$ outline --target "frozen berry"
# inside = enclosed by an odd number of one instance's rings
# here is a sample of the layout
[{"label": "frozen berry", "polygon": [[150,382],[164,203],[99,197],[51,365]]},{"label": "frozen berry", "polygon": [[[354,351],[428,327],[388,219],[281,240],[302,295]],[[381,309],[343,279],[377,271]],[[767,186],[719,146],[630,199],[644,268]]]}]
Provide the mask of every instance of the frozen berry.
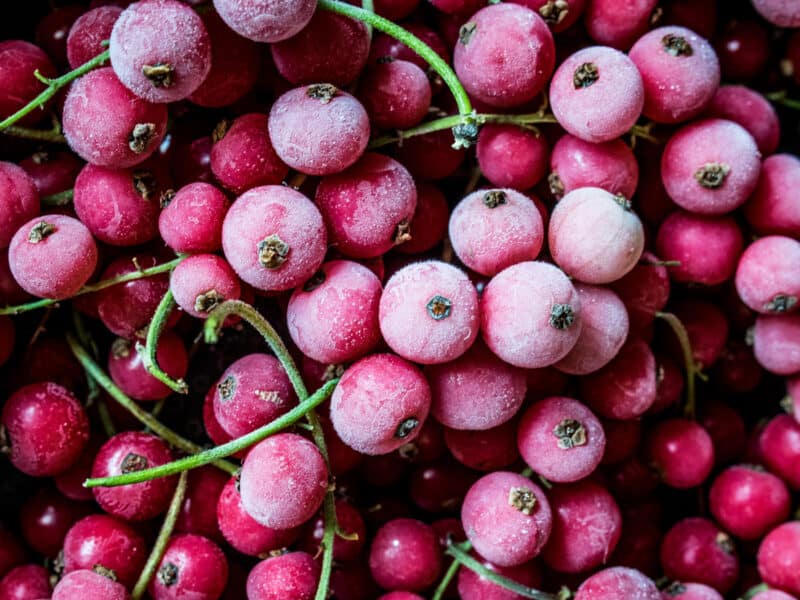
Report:
[{"label": "frozen berry", "polygon": [[289,552],[268,558],[257,564],[248,574],[246,587],[248,600],[313,600],[317,587],[320,571],[319,565],[312,556],[304,552]]},{"label": "frozen berry", "polygon": [[222,224],[230,203],[223,193],[211,184],[198,181],[180,188],[168,201],[159,214],[158,226],[161,237],[167,245],[176,252],[189,253],[216,252],[222,245]]},{"label": "frozen berry", "polygon": [[795,310],[800,299],[800,271],[796,268],[800,263],[800,242],[784,236],[767,236],[757,240],[748,246],[740,257],[735,279],[736,289],[743,302],[751,309],[761,313],[780,313]]},{"label": "frozen berry", "polygon": [[402,518],[389,521],[376,532],[370,549],[369,564],[373,578],[383,589],[396,589],[414,591],[422,591],[429,587],[436,581],[442,566],[442,553],[435,530],[429,525],[413,519]]},{"label": "frozen berry", "polygon": [[216,600],[222,596],[225,591],[228,578],[228,562],[222,550],[210,540],[202,536],[189,534],[172,536],[158,565],[155,574],[148,587],[148,591],[154,600],[178,600],[189,597],[195,600]]},{"label": "frozen berry", "polygon": [[171,274],[170,281],[170,289],[179,307],[192,316],[199,318],[206,318],[215,307],[228,300],[239,300],[241,293],[241,286],[238,278],[228,263],[222,258],[212,254],[198,254],[185,259],[175,267]]},{"label": "frozen berry", "polygon": [[12,238],[22,225],[39,214],[39,195],[34,180],[18,165],[7,162],[0,162],[0,248],[7,248]]}]

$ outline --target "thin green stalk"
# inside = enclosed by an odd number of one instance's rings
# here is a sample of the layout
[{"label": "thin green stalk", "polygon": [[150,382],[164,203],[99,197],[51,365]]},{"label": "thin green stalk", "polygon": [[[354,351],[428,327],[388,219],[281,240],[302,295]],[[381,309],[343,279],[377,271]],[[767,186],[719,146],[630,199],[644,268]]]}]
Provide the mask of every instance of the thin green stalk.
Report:
[{"label": "thin green stalk", "polygon": [[452,129],[455,139],[454,148],[466,148],[473,144],[477,138],[478,129],[474,119],[472,105],[467,93],[454,71],[437,53],[421,40],[402,27],[368,10],[337,0],[318,0],[318,6],[322,9],[349,17],[360,21],[400,41],[420,55],[441,78],[448,87],[453,95],[457,105],[460,118]]},{"label": "thin green stalk", "polygon": [[468,552],[472,545],[468,542],[460,544],[450,543],[447,548],[446,553],[451,556],[459,563],[465,567],[473,571],[485,579],[505,589],[507,589],[525,598],[529,598],[535,600],[560,600],[560,594],[558,595],[542,592],[538,590],[524,586],[495,572],[490,570],[470,555]]},{"label": "thin green stalk", "polygon": [[451,563],[448,569],[445,573],[439,584],[435,590],[432,600],[441,600],[448,587],[461,566],[460,562],[454,558]]},{"label": "thin green stalk", "polygon": [[[212,463],[216,464],[220,460],[237,453],[289,427],[304,417],[306,412],[324,402],[330,395],[338,382],[338,378],[328,382],[305,401],[275,420],[243,436],[216,447],[198,452],[194,454],[160,466],[111,477],[87,479],[84,483],[84,487],[113,487],[146,481],[179,473]],[[233,468],[229,474],[234,474],[237,469]]]},{"label": "thin green stalk", "polygon": [[[67,333],[66,338],[71,350],[76,358],[87,372],[109,395],[156,435],[160,437],[174,447],[188,453],[195,454],[202,451],[201,447],[186,439],[164,425],[149,413],[141,408],[118,387],[100,367],[71,333]],[[214,461],[215,466],[232,475],[239,469],[228,461]],[[136,474],[144,473],[146,471],[140,471]]]},{"label": "thin green stalk", "polygon": [[[73,297],[95,292],[111,287],[115,285],[149,277],[170,271],[183,260],[183,257],[179,257],[171,261],[145,269],[134,271],[92,284],[86,285],[79,290]],[[45,299],[41,299],[31,302],[14,306],[8,306],[0,308],[0,315],[16,315],[33,310],[46,307],[57,304],[63,300]]]},{"label": "thin green stalk", "polygon": [[188,394],[188,386],[183,377],[175,380],[160,367],[157,361],[157,353],[158,341],[172,312],[177,306],[170,288],[168,289],[156,309],[148,328],[145,347],[142,354],[143,365],[150,374],[175,392],[182,394]]},{"label": "thin green stalk", "polygon": [[42,206],[55,207],[67,206],[73,200],[74,194],[74,189],[69,189],[64,191],[57,193],[41,197],[40,202]]},{"label": "thin green stalk", "polygon": [[37,109],[43,108],[48,101],[55,96],[60,89],[90,71],[100,66],[109,59],[109,51],[107,50],[75,69],[55,79],[50,79],[44,78],[36,72],[34,74],[37,78],[46,83],[48,87],[29,103],[13,114],[0,122],[0,132],[6,130],[28,114]]},{"label": "thin green stalk", "polygon": [[791,109],[796,110],[800,110],[800,100],[788,98],[785,90],[767,94],[767,98],[771,101],[784,106]]},{"label": "thin green stalk", "polygon": [[157,568],[163,557],[180,513],[184,500],[187,484],[187,472],[183,472],[180,476],[170,504],[161,528],[148,558],[131,594],[131,600],[140,600],[145,593],[150,582],[156,572]]},{"label": "thin green stalk", "polygon": [[59,129],[41,130],[11,125],[2,130],[2,134],[14,137],[36,141],[58,143],[64,144],[68,142]]},{"label": "thin green stalk", "polygon": [[685,363],[686,377],[686,402],[684,408],[684,414],[687,418],[694,419],[696,410],[696,401],[695,380],[696,376],[700,375],[700,370],[695,360],[689,336],[685,327],[678,317],[672,313],[659,311],[655,313],[656,317],[665,321],[670,327],[678,339],[681,347]]},{"label": "thin green stalk", "polygon": [[[373,13],[375,12],[374,7],[374,0],[362,0],[361,5],[364,10]],[[371,40],[372,34],[372,26],[366,22],[365,25]]]}]

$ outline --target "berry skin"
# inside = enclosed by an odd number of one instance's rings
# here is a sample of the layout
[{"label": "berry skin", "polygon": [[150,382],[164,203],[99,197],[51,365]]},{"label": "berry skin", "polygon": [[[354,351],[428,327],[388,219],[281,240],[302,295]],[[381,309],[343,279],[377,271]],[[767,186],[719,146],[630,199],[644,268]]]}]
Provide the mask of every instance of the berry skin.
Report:
[{"label": "berry skin", "polygon": [[239,195],[252,187],[279,184],[287,176],[289,169],[281,160],[273,147],[267,128],[267,115],[259,113],[249,113],[239,117],[229,125],[225,124],[217,128],[218,133],[211,151],[211,170],[218,181],[226,188]]},{"label": "berry skin", "polygon": [[197,318],[205,319],[214,308],[226,300],[238,300],[241,295],[241,287],[238,278],[228,263],[222,258],[212,254],[198,254],[187,258],[176,266],[170,277],[170,288],[179,307],[189,314]]},{"label": "berry skin", "polygon": [[705,113],[705,116],[718,119],[725,119],[735,122],[747,130],[756,142],[759,152],[766,157],[776,151],[780,140],[780,125],[776,111],[770,102],[761,94],[747,87],[734,85],[720,86]]},{"label": "berry skin", "polygon": [[547,492],[553,515],[553,527],[547,544],[543,550],[542,557],[546,565],[561,573],[582,573],[593,569],[607,562],[620,538],[622,527],[622,514],[613,497],[605,488],[590,481],[582,481],[571,485],[557,486]]},{"label": "berry skin", "polygon": [[494,185],[501,188],[512,188],[518,190],[527,190],[537,184],[544,177],[549,153],[549,146],[543,136],[514,125],[488,123],[480,129],[476,149],[478,164],[483,175]]},{"label": "berry skin", "polygon": [[380,340],[378,314],[381,291],[380,279],[367,268],[356,262],[341,260],[335,260],[322,265],[319,271],[301,287],[296,288],[289,301],[286,313],[288,329],[292,339],[304,355],[324,364],[337,364],[351,362],[365,356]]},{"label": "berry skin", "polygon": [[790,511],[790,496],[786,485],[777,477],[761,469],[745,465],[730,467],[717,476],[710,489],[709,503],[711,512],[719,523],[731,534],[746,540],[758,540],[771,529],[786,520]]},{"label": "berry skin", "polygon": [[34,180],[19,166],[12,163],[0,161],[0,248],[8,248],[12,238],[22,225],[39,214],[39,195]]},{"label": "berry skin", "polygon": [[788,594],[779,590],[770,589],[762,591],[753,596],[750,600],[796,600],[795,597]]},{"label": "berry skin", "polygon": [[[45,89],[44,84],[31,75],[37,70],[45,77],[52,78],[57,76],[56,69],[47,54],[38,46],[22,40],[5,40],[0,43],[0,88],[0,117],[5,118],[21,109]],[[45,116],[44,111],[35,110],[16,124],[23,126],[33,126]]]},{"label": "berry skin", "polygon": [[689,420],[676,418],[664,421],[655,426],[649,437],[648,448],[651,461],[659,472],[664,483],[674,488],[685,489],[700,485],[709,475],[714,463],[714,450],[711,437],[701,426]]},{"label": "berry skin", "polygon": [[614,140],[599,144],[584,141],[572,135],[566,134],[559,138],[554,146],[550,159],[550,174],[548,178],[549,188],[554,197],[559,199],[573,190],[584,187],[599,187],[615,195],[620,194],[626,198],[631,198],[635,193],[639,177],[639,166],[631,149],[621,140]]},{"label": "berry skin", "polygon": [[610,287],[624,302],[629,318],[631,332],[640,333],[647,331],[651,326],[655,318],[655,313],[664,309],[669,298],[670,290],[669,272],[665,266],[651,264],[655,262],[659,262],[659,258],[650,252],[645,251],[642,256],[642,260],[624,277],[612,283]]},{"label": "berry skin", "polygon": [[[130,431],[118,434],[108,440],[100,449],[95,459],[91,474],[93,478],[113,476],[154,467],[170,462],[175,458],[165,442],[151,434]],[[95,499],[104,511],[113,516],[129,521],[145,521],[162,513],[167,508],[178,480],[174,476],[115,487],[101,487],[93,488]]]},{"label": "berry skin", "polygon": [[89,440],[89,421],[80,403],[68,390],[54,383],[33,383],[18,389],[10,396],[3,407],[0,428],[3,446],[15,468],[34,477],[52,476],[66,471],[78,458]]},{"label": "berry skin", "polygon": [[461,518],[467,537],[480,555],[497,565],[507,567],[521,564],[538,555],[549,537],[552,525],[552,515],[549,503],[541,489],[527,478],[512,472],[496,471],[480,478],[468,491],[461,508]]},{"label": "berry skin", "polygon": [[144,539],[129,525],[113,517],[103,514],[96,514],[85,517],[73,525],[67,533],[63,545],[63,556],[64,572],[68,573],[79,570],[91,570],[96,565],[114,573],[116,580],[127,587],[133,587],[145,563],[148,550]]},{"label": "berry skin", "polygon": [[795,28],[800,26],[800,10],[792,0],[752,0],[752,5],[760,15],[770,23],[779,27]]},{"label": "berry skin", "polygon": [[240,490],[243,507],[257,522],[268,527],[286,529],[298,526],[311,518],[321,506],[328,484],[328,475],[324,459],[314,444],[299,435],[288,433],[280,433],[269,438],[252,447],[243,464],[240,479]]},{"label": "berry skin", "polygon": [[483,275],[492,276],[506,268],[520,262],[536,260],[544,241],[544,231],[541,214],[531,199],[512,189],[493,189],[473,192],[460,201],[450,215],[449,236],[457,257],[469,268]]},{"label": "berry skin", "polygon": [[123,10],[120,6],[110,5],[101,5],[86,12],[76,19],[69,31],[66,41],[67,59],[72,70],[87,62],[104,51],[102,42],[109,39],[114,24]]},{"label": "berry skin", "polygon": [[756,188],[751,198],[745,206],[744,213],[748,222],[755,231],[761,235],[772,234],[783,235],[795,238],[800,237],[800,211],[790,190],[800,183],[800,159],[791,154],[776,154],[765,159],[762,164],[761,174]]},{"label": "berry skin", "polygon": [[34,564],[29,564],[14,568],[0,579],[0,597],[4,600],[36,600],[40,598],[49,598],[52,592],[52,587],[50,583],[50,573],[42,566]]},{"label": "berry skin", "polygon": [[211,49],[209,36],[201,18],[192,8],[177,0],[152,0],[144,3],[134,3],[119,16],[112,29],[109,46],[111,65],[122,83],[136,95],[150,102],[159,103],[174,102],[188,97],[203,83],[211,68]]},{"label": "berry skin", "polygon": [[439,131],[428,134],[409,138],[395,152],[396,159],[402,163],[417,180],[432,181],[443,179],[453,174],[462,163],[466,154],[465,149],[453,149],[453,134],[448,131]]},{"label": "berry skin", "polygon": [[156,151],[164,138],[167,122],[167,110],[165,106],[153,104],[138,97],[121,83],[111,68],[107,67],[93,71],[78,79],[70,89],[64,104],[63,115],[64,134],[70,146],[81,158],[95,165],[117,169],[131,167],[141,163]]},{"label": "berry skin", "polygon": [[553,112],[561,126],[574,136],[587,142],[598,143],[610,141],[624,134],[635,124],[641,113],[644,102],[644,91],[641,77],[634,63],[624,54],[615,49],[601,46],[595,46],[580,50],[569,57],[559,66],[552,78],[549,96]]},{"label": "berry skin", "polygon": [[703,584],[693,583],[674,582],[668,586],[662,592],[664,600],[725,600],[717,591],[711,587]]},{"label": "berry skin", "polygon": [[198,181],[182,187],[161,211],[158,220],[159,235],[169,247],[176,252],[193,254],[207,252],[217,252],[222,246],[222,223],[231,204],[222,192],[211,184]]},{"label": "berry skin", "polygon": [[485,343],[501,359],[513,365],[524,368],[540,368],[552,365],[566,356],[576,343],[582,326],[580,299],[577,292],[564,273],[555,266],[541,262],[524,262],[511,266],[495,275],[485,288],[481,300],[481,329]]},{"label": "berry skin", "polygon": [[327,247],[327,239],[322,217],[312,202],[302,194],[288,187],[271,185],[251,189],[237,199],[226,215],[222,230],[222,243],[226,259],[243,281],[262,291],[281,291],[293,288],[307,281],[317,270],[322,263]]},{"label": "berry skin", "polygon": [[735,278],[736,289],[740,298],[750,309],[763,314],[787,312],[797,310],[800,299],[800,272],[796,267],[800,262],[800,242],[784,236],[767,236],[759,239],[748,246],[740,257]]},{"label": "berry skin", "polygon": [[661,167],[663,183],[671,199],[681,207],[694,213],[717,215],[727,213],[741,206],[755,189],[761,167],[760,155],[754,139],[744,128],[734,122],[721,119],[710,119],[697,121],[678,130],[669,140],[662,156]]},{"label": "berry skin", "polygon": [[462,464],[472,469],[484,472],[488,472],[502,469],[514,463],[519,457],[515,436],[517,427],[517,422],[513,419],[496,427],[480,431],[451,429],[447,427],[444,432],[444,440],[450,453]]},{"label": "berry skin", "polygon": [[257,564],[250,572],[247,578],[247,600],[312,600],[316,591],[320,570],[319,565],[310,554],[303,552],[290,552],[281,555],[269,558]]},{"label": "berry skin", "polygon": [[765,464],[770,471],[780,477],[793,490],[800,490],[800,423],[788,415],[782,414],[775,417],[768,423],[759,436],[758,444]]},{"label": "berry skin", "polygon": [[78,220],[67,216],[52,214],[35,218],[21,226],[12,239],[9,248],[9,266],[16,281],[27,293],[44,298],[61,299],[71,297],[89,280],[97,264],[98,250],[90,231]]},{"label": "berry skin", "polygon": [[356,80],[366,64],[370,47],[370,37],[365,25],[359,21],[345,16],[318,9],[307,25],[302,31],[290,38],[271,45],[270,51],[274,64],[281,76],[294,85],[312,84],[324,82],[342,88],[347,87]]},{"label": "berry skin", "polygon": [[[276,100],[271,109],[268,122],[269,136],[278,155],[288,166],[308,175],[324,176],[339,173],[356,162],[366,149],[370,134],[369,119],[366,111],[359,101],[349,94],[330,84],[314,84],[293,89],[285,93]],[[324,128],[319,123],[327,123]]]},{"label": "berry skin", "polygon": [[158,234],[158,225],[161,197],[168,197],[169,179],[160,164],[150,162],[140,167],[132,169],[114,169],[88,164],[82,169],[75,182],[74,197],[74,208],[78,217],[98,240],[116,246],[135,246],[151,240]]},{"label": "berry skin", "polygon": [[651,579],[635,569],[624,567],[612,567],[600,571],[583,581],[574,596],[574,600],[618,600],[623,598],[627,600],[661,600],[662,596],[658,589]]},{"label": "berry skin", "polygon": [[549,480],[557,482],[571,482],[584,478],[594,471],[602,459],[606,442],[605,435],[601,424],[595,415],[584,405],[576,400],[566,397],[549,397],[534,403],[523,415],[520,421],[517,436],[518,448],[523,459],[535,472]]},{"label": "berry skin", "polygon": [[49,152],[42,151],[33,153],[30,157],[21,160],[19,164],[31,178],[42,196],[54,194],[66,191],[72,188],[76,177],[83,165],[82,161],[71,152],[65,150]]},{"label": "berry skin", "polygon": [[380,329],[384,339],[391,349],[407,360],[424,364],[438,364],[456,359],[469,349],[477,337],[480,322],[478,295],[467,275],[456,267],[439,261],[428,261],[408,265],[393,275],[386,284],[380,300],[379,313]]},{"label": "berry skin", "polygon": [[663,261],[679,261],[681,265],[669,268],[670,277],[675,281],[708,285],[714,285],[724,282],[733,276],[743,245],[742,232],[734,219],[729,216],[702,216],[679,210],[669,215],[659,227],[656,242],[657,254]]},{"label": "berry skin", "polygon": [[543,18],[554,33],[559,33],[566,30],[576,23],[584,11],[588,0],[515,0],[515,3],[520,4],[538,12]]},{"label": "berry skin", "polygon": [[413,519],[402,518],[389,521],[376,532],[370,549],[369,564],[373,579],[383,588],[391,590],[422,591],[431,586],[438,578],[442,565],[442,552],[435,530],[429,525]]},{"label": "berry skin", "polygon": [[437,421],[450,428],[461,430],[486,430],[500,425],[510,420],[519,410],[524,400],[526,388],[526,377],[523,371],[500,360],[478,341],[462,356],[446,363],[426,366],[425,373],[431,387],[432,397],[431,413]]},{"label": "berry skin", "polygon": [[82,569],[65,575],[54,588],[51,600],[129,600],[130,596],[123,585],[111,579],[92,570]]},{"label": "berry skin", "polygon": [[296,398],[288,376],[278,360],[271,355],[255,353],[242,357],[229,366],[222,374],[216,384],[213,400],[214,414],[217,421],[224,431],[233,438],[242,436],[274,420],[292,408],[296,403]]},{"label": "berry skin", "polygon": [[420,123],[428,113],[431,101],[431,89],[429,80],[423,69],[410,61],[394,60],[389,62],[376,64],[369,67],[359,81],[357,96],[363,104],[373,125],[378,129],[405,129]]},{"label": "berry skin", "polygon": [[[521,596],[494,583],[473,571],[466,568],[460,568],[458,575],[458,593],[461,600],[518,600]],[[536,562],[530,562],[512,567],[500,567],[476,555],[476,558],[489,570],[529,588],[540,588],[542,576]]]},{"label": "berry skin", "polygon": [[800,314],[796,313],[785,315],[762,315],[757,318],[753,335],[753,350],[756,358],[760,365],[770,372],[779,375],[793,375],[800,372]]},{"label": "berry skin", "polygon": [[447,229],[450,211],[444,194],[434,185],[422,182],[417,182],[417,205],[410,223],[410,229],[413,233],[410,239],[395,247],[397,251],[403,254],[414,254],[424,252],[431,249],[442,240]]},{"label": "berry skin", "polygon": [[557,204],[551,215],[548,232],[548,242],[553,259],[567,274],[584,283],[601,284],[616,281],[632,270],[640,258],[644,248],[644,230],[640,221],[630,208],[630,203],[599,188],[579,188],[564,196]]},{"label": "berry skin", "polygon": [[237,488],[238,484],[236,478],[231,478],[225,485],[219,497],[217,505],[217,521],[221,532],[227,542],[236,550],[249,556],[263,556],[281,548],[291,546],[299,535],[299,530],[295,528],[289,529],[275,529],[267,527],[258,523],[247,513],[242,505],[241,496]]},{"label": "berry skin", "polygon": [[[337,524],[342,532],[350,536],[355,536],[355,539],[347,539],[337,536],[334,542],[334,561],[339,562],[350,562],[358,560],[366,541],[366,528],[363,518],[358,510],[345,500],[337,499],[335,505]],[[320,550],[324,533],[324,520],[322,515],[318,515],[318,518],[308,523],[299,543],[299,547],[310,554],[315,555]]]},{"label": "berry skin", "polygon": [[758,550],[758,572],[768,585],[785,591],[795,595],[800,595],[800,524],[796,521],[791,521],[780,525],[768,533],[761,543]]},{"label": "berry skin", "polygon": [[[166,399],[172,394],[172,390],[149,373],[145,368],[142,354],[144,350],[144,341],[139,339],[131,341],[124,338],[117,338],[109,350],[108,365],[108,372],[114,382],[126,394],[136,400],[143,401],[154,401]],[[176,380],[184,377],[188,370],[188,355],[181,338],[171,331],[164,331],[160,337],[156,349],[156,362],[170,377]]]},{"label": "berry skin", "polygon": [[10,358],[13,353],[15,341],[15,329],[14,324],[11,318],[6,316],[0,316],[0,367]]},{"label": "berry skin", "polygon": [[601,287],[580,284],[575,286],[581,302],[582,327],[577,343],[564,358],[555,364],[556,368],[566,373],[584,375],[598,370],[610,362],[619,352],[626,340],[629,327],[628,313],[621,299],[611,290]]},{"label": "berry skin", "polygon": [[218,546],[208,539],[198,535],[185,534],[173,536],[169,541],[155,574],[148,587],[148,591],[154,600],[179,600],[190,597],[194,600],[218,600],[225,591],[228,578],[228,563],[224,554]]},{"label": "berry skin", "polygon": [[431,397],[431,390],[426,379],[416,367],[397,356],[386,354],[375,354],[362,359],[347,369],[333,393],[330,403],[330,416],[336,432],[343,442],[358,452],[371,455],[386,454],[415,439],[429,412]]},{"label": "berry skin", "polygon": [[33,496],[29,497],[19,511],[19,526],[25,540],[34,551],[48,558],[55,559],[63,545],[65,536],[72,525],[91,512],[93,507],[84,502],[77,502],[67,498],[57,491],[48,486],[40,488]]},{"label": "berry skin", "polygon": [[660,559],[664,574],[671,579],[682,581],[690,581],[708,585],[725,595],[732,588],[738,577],[739,569],[739,561],[735,554],[735,547],[730,537],[708,519],[694,517],[681,520],[671,528],[663,538],[660,553]]},{"label": "berry skin", "polygon": [[595,42],[622,50],[627,50],[640,35],[647,31],[651,17],[656,6],[658,0],[636,0],[628,2],[620,2],[616,0],[588,0],[586,9],[584,13],[584,23],[588,34]]},{"label": "berry skin", "polygon": [[531,100],[544,89],[555,65],[555,49],[552,34],[543,19],[533,10],[514,4],[489,5],[478,11],[461,27],[453,55],[453,65],[459,78],[471,96],[493,107],[506,108],[519,106]]},{"label": "berry skin", "polygon": [[639,70],[644,84],[645,98],[643,115],[656,122],[672,124],[686,121],[700,114],[712,100],[720,81],[720,70],[718,58],[709,42],[692,31],[683,27],[669,26],[653,29],[638,39],[629,52],[629,56]]},{"label": "berry skin", "polygon": [[220,16],[230,28],[240,35],[253,41],[273,43],[290,38],[302,30],[310,21],[316,9],[316,0],[281,0],[277,2],[270,0],[214,0],[214,7]]}]

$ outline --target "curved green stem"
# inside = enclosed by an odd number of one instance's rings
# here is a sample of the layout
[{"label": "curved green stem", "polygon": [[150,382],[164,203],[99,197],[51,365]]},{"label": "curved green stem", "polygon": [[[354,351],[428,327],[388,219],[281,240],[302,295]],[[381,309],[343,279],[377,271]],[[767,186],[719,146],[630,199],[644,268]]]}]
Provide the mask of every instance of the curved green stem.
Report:
[{"label": "curved green stem", "polygon": [[33,111],[42,108],[49,100],[55,96],[58,90],[90,71],[100,66],[109,59],[109,51],[107,50],[97,56],[71,71],[55,79],[51,79],[36,77],[45,82],[48,87],[29,103],[16,112],[0,122],[0,132],[6,130],[21,119]]},{"label": "curved green stem", "polygon": [[28,128],[17,126],[9,126],[2,130],[2,134],[14,137],[37,141],[57,143],[66,144],[67,140],[60,131],[55,129],[47,130],[43,130]]},{"label": "curved green stem", "polygon": [[671,313],[659,311],[655,313],[656,317],[665,321],[673,331],[679,341],[684,359],[686,374],[686,403],[684,407],[684,414],[687,418],[694,419],[696,410],[696,403],[695,378],[699,376],[703,377],[701,372],[694,357],[690,339],[686,328],[677,316]]},{"label": "curved green stem", "polygon": [[767,99],[771,101],[784,106],[791,109],[796,110],[800,110],[800,100],[788,98],[786,91],[778,91],[766,95]]},{"label": "curved green stem", "polygon": [[73,200],[74,194],[74,189],[69,189],[61,192],[41,197],[40,202],[42,206],[55,207],[66,206]]},{"label": "curved green stem", "polygon": [[[95,292],[111,287],[115,285],[149,277],[170,271],[183,260],[183,257],[179,257],[171,261],[156,266],[127,273],[115,277],[82,287],[73,297]],[[41,299],[31,302],[14,306],[8,306],[0,308],[0,315],[16,315],[33,310],[57,304],[62,300],[46,299]]]},{"label": "curved green stem", "polygon": [[455,139],[454,148],[467,148],[477,139],[477,127],[474,121],[472,104],[464,87],[449,64],[424,42],[402,27],[374,13],[359,7],[337,0],[318,0],[318,6],[322,9],[349,17],[360,21],[400,41],[420,55],[441,78],[448,87],[453,95],[461,118],[452,129]]},{"label": "curved green stem", "polygon": [[631,128],[630,133],[633,138],[639,138],[644,139],[652,143],[659,144],[662,140],[652,134],[652,129],[655,123],[650,123],[646,125],[635,125]]},{"label": "curved green stem", "polygon": [[172,312],[177,306],[171,291],[168,289],[157,307],[149,326],[146,338],[146,344],[142,354],[143,365],[150,374],[175,392],[182,394],[188,394],[188,386],[183,377],[175,380],[158,365],[156,354],[159,339]]},{"label": "curved green stem", "polygon": [[449,543],[446,552],[448,554],[454,558],[456,562],[473,571],[485,579],[501,587],[509,590],[525,598],[529,598],[535,600],[559,600],[559,595],[542,592],[538,590],[524,586],[489,569],[471,556],[468,552],[471,547],[470,542],[465,542],[461,544]]},{"label": "curved green stem", "polygon": [[[364,10],[373,13],[375,12],[374,7],[374,0],[362,0],[361,5]],[[369,35],[371,40],[372,34],[372,27],[369,23],[365,23]]]},{"label": "curved green stem", "polygon": [[[109,395],[156,435],[160,437],[174,447],[188,453],[194,454],[202,451],[201,447],[186,439],[164,425],[149,413],[140,407],[119,388],[99,366],[71,333],[67,333],[66,339],[73,354],[87,372]],[[215,466],[232,475],[238,470],[236,466],[226,461],[215,461]],[[130,474],[140,474],[146,471],[140,471]]]},{"label": "curved green stem", "polygon": [[432,600],[441,600],[443,597],[445,592],[461,566],[460,562],[454,558],[445,574],[436,588]]},{"label": "curved green stem", "polygon": [[[462,115],[451,115],[423,123],[410,129],[398,131],[393,135],[388,135],[377,137],[370,142],[369,148],[373,149],[396,143],[401,143],[406,139],[452,128],[464,122]],[[517,114],[499,114],[479,113],[473,115],[474,122],[478,127],[487,123],[512,124],[522,127],[529,127],[537,124],[558,123],[553,115],[539,111],[535,113]]]},{"label": "curved green stem", "polygon": [[[304,417],[306,412],[322,403],[329,397],[339,380],[335,379],[328,382],[305,401],[275,420],[243,436],[216,447],[198,452],[190,456],[156,467],[112,477],[87,479],[84,483],[84,487],[113,487],[146,481],[179,473],[212,463],[216,464],[222,459],[237,453],[292,425]],[[238,470],[232,465],[229,474],[233,474]]]},{"label": "curved green stem", "polygon": [[183,472],[180,476],[170,504],[161,528],[148,558],[131,594],[131,600],[140,600],[146,591],[149,584],[156,572],[157,568],[165,553],[171,535],[178,519],[183,503],[187,486],[187,473]]}]

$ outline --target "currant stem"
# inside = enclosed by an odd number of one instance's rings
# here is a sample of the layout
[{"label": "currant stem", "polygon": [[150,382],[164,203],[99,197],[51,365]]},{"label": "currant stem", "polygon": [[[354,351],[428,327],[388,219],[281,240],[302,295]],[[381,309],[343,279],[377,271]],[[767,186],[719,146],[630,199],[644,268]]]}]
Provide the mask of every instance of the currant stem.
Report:
[{"label": "currant stem", "polygon": [[187,486],[188,472],[183,472],[180,476],[170,504],[161,528],[148,558],[131,594],[131,600],[140,600],[146,591],[166,550],[171,535],[178,519],[183,503]]},{"label": "currant stem", "polygon": [[[114,383],[71,333],[67,333],[66,338],[71,350],[76,358],[87,372],[109,395],[156,435],[163,439],[172,446],[185,452],[195,454],[202,451],[201,447],[186,439],[164,425],[149,413],[141,408],[118,387]],[[234,464],[221,460],[213,463],[220,469],[230,474],[234,474],[238,469]],[[130,474],[140,474],[147,471],[138,471]]]},{"label": "currant stem", "polygon": [[454,558],[437,587],[431,600],[441,600],[448,587],[462,565],[458,560]]},{"label": "currant stem", "polygon": [[684,415],[688,418],[695,419],[696,405],[695,378],[699,375],[702,379],[702,374],[695,360],[689,336],[685,327],[678,317],[671,312],[655,312],[655,316],[665,321],[673,331],[679,341],[685,362],[686,378],[686,403],[684,407]]},{"label": "currant stem", "polygon": [[[292,425],[304,417],[306,412],[324,402],[330,395],[338,382],[338,378],[328,382],[305,401],[275,420],[245,435],[210,449],[199,451],[191,455],[160,466],[111,477],[86,479],[83,486],[89,488],[100,487],[113,487],[142,482],[183,472],[211,463],[217,464],[222,459],[237,453]],[[232,469],[228,472],[234,475],[237,469],[231,465]]]},{"label": "currant stem", "polygon": [[766,98],[771,101],[791,109],[796,110],[800,110],[800,100],[792,99],[787,97],[786,91],[780,91],[767,94]]},{"label": "currant stem", "polygon": [[165,327],[170,315],[177,305],[174,299],[172,292],[168,289],[157,307],[149,326],[146,338],[146,344],[142,354],[142,358],[145,368],[150,374],[175,392],[182,394],[188,394],[188,386],[182,378],[175,380],[158,365],[156,354],[159,339]]},{"label": "currant stem", "polygon": [[471,548],[471,544],[467,541],[460,544],[449,542],[445,553],[454,558],[456,562],[473,571],[485,579],[490,581],[503,588],[512,591],[524,598],[529,598],[535,600],[559,600],[559,596],[524,586],[489,569],[475,559],[468,553]]},{"label": "currant stem", "polygon": [[[369,145],[370,150],[390,144],[400,143],[404,140],[413,137],[452,128],[464,122],[462,115],[452,115],[424,123],[410,129],[398,131],[395,135],[388,135],[379,137],[372,140]],[[540,112],[524,114],[473,114],[474,123],[479,126],[489,123],[512,124],[522,126],[558,122],[553,115]]]},{"label": "currant stem", "polygon": [[12,125],[1,131],[5,135],[25,139],[37,141],[57,143],[64,144],[68,142],[59,129],[43,130],[35,129],[17,126]]},{"label": "currant stem", "polygon": [[74,198],[74,189],[69,189],[64,191],[57,193],[41,197],[40,202],[42,206],[55,207],[67,206]]},{"label": "currant stem", "polygon": [[48,87],[29,103],[13,114],[0,122],[0,132],[5,130],[33,111],[44,107],[45,103],[55,96],[60,89],[90,71],[100,66],[109,59],[110,53],[106,50],[97,56],[71,71],[57,78],[53,79],[47,80]]},{"label": "currant stem", "polygon": [[454,71],[437,53],[421,40],[402,27],[374,13],[359,7],[337,0],[318,0],[318,6],[323,9],[358,20],[400,41],[420,55],[441,78],[448,87],[453,95],[457,105],[460,117],[454,126],[455,148],[467,147],[472,144],[471,134],[466,136],[460,131],[461,127],[474,125],[473,107],[467,93]]},{"label": "currant stem", "polygon": [[[111,287],[115,285],[149,277],[170,271],[182,261],[184,257],[179,257],[171,261],[152,267],[123,274],[115,277],[82,287],[73,297],[95,292]],[[31,302],[14,306],[8,306],[0,308],[0,315],[16,315],[33,310],[46,307],[57,304],[63,300],[47,299],[41,299]]]}]

